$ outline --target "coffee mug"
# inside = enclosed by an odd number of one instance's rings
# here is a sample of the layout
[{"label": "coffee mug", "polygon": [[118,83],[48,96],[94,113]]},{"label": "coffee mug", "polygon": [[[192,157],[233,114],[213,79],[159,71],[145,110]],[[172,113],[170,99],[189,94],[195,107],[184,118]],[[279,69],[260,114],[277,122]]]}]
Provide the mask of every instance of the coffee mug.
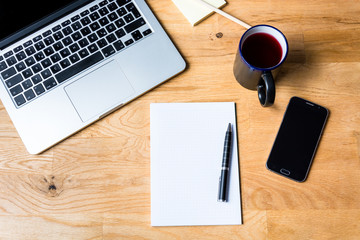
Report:
[{"label": "coffee mug", "polygon": [[274,27],[267,25],[256,25],[247,30],[243,35],[240,40],[235,59],[233,70],[236,80],[244,87],[251,90],[257,90],[259,100],[262,106],[265,107],[273,105],[275,98],[275,87],[274,78],[279,70],[279,66],[283,63],[287,56],[288,52],[288,43],[284,34]]}]

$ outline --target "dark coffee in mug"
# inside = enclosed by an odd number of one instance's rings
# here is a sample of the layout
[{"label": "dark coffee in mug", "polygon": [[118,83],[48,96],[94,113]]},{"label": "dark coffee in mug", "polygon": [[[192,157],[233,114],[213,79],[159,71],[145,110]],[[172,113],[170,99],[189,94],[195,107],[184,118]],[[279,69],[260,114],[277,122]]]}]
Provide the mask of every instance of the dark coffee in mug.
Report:
[{"label": "dark coffee in mug", "polygon": [[256,33],[249,36],[244,42],[242,48],[242,52],[243,56],[248,63],[256,67],[261,68],[270,68],[280,63],[283,54],[281,45],[276,39],[276,38],[269,34],[265,33]]},{"label": "dark coffee in mug", "polygon": [[285,35],[274,27],[267,25],[257,25],[248,29],[241,37],[235,58],[233,70],[235,78],[243,87],[252,90],[257,90],[260,103],[263,107],[270,106],[274,104],[276,92],[274,78],[280,67],[285,60],[288,52],[288,44]]}]

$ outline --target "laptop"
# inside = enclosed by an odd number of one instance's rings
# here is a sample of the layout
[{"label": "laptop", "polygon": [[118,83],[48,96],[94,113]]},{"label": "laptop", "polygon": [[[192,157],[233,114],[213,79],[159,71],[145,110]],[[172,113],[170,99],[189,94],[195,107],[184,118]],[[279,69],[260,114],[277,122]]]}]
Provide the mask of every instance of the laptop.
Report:
[{"label": "laptop", "polygon": [[6,1],[0,5],[0,39],[0,98],[29,153],[38,154],[85,127],[112,112],[186,69],[186,63],[160,25],[144,0],[62,0],[56,1],[34,0],[32,1]]}]

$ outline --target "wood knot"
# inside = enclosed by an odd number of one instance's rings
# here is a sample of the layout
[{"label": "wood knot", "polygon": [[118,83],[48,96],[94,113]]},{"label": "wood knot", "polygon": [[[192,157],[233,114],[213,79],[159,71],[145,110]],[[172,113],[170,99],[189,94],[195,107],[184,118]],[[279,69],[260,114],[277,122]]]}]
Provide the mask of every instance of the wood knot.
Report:
[{"label": "wood knot", "polygon": [[223,37],[223,33],[222,32],[218,32],[216,35],[217,38],[222,38]]}]

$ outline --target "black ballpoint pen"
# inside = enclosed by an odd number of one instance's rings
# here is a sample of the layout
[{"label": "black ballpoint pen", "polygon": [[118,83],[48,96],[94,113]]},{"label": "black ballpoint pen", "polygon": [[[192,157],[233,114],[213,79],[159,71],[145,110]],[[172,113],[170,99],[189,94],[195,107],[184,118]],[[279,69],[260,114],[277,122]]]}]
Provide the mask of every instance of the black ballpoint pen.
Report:
[{"label": "black ballpoint pen", "polygon": [[229,169],[230,161],[231,150],[232,140],[232,132],[231,123],[229,123],[228,126],[225,137],[223,155],[221,173],[219,180],[219,184],[218,201],[221,202],[226,202],[228,201],[227,197],[228,193],[229,181],[229,173],[230,167]]}]

